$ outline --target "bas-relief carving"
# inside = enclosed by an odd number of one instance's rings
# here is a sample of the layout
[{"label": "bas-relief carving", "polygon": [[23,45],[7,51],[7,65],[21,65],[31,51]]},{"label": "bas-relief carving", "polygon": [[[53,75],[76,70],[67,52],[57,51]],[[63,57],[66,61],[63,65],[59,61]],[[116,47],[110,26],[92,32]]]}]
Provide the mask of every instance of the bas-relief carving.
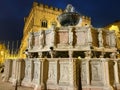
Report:
[{"label": "bas-relief carving", "polygon": [[111,34],[111,38],[110,36],[111,40],[111,46],[114,47],[116,46],[116,36],[114,30]]},{"label": "bas-relief carving", "polygon": [[87,80],[86,75],[87,74],[86,71],[86,63],[84,62],[82,62],[81,69],[81,78],[83,86],[85,83],[86,85]]},{"label": "bas-relief carving", "polygon": [[38,83],[40,79],[40,64],[39,63],[41,62],[38,62],[34,61],[34,72],[33,81],[34,83]]},{"label": "bas-relief carving", "polygon": [[35,63],[37,64],[33,64],[35,65],[34,70],[34,79],[38,79],[38,72],[40,68],[39,69],[39,64]]},{"label": "bas-relief carving", "polygon": [[116,45],[116,36],[114,31],[110,31],[108,32],[107,33],[106,40],[107,46],[111,47],[115,47]]},{"label": "bas-relief carving", "polygon": [[56,63],[49,63],[49,67],[48,76],[48,81],[53,81],[54,82],[55,81],[57,76],[56,65],[53,65]]},{"label": "bas-relief carving", "polygon": [[59,37],[59,43],[62,44],[68,44],[68,42],[69,38],[68,39],[69,35],[68,37],[68,32],[66,31],[60,31],[59,33],[58,31]]},{"label": "bas-relief carving", "polygon": [[30,73],[29,70],[30,72],[29,68],[30,70],[30,65],[26,65],[25,70],[25,77],[28,78]]},{"label": "bas-relief carving", "polygon": [[98,61],[92,61],[91,64],[91,69],[92,77],[92,81],[100,81],[102,79],[101,72],[101,68],[102,70],[101,65],[102,64]]},{"label": "bas-relief carving", "polygon": [[61,63],[60,66],[60,82],[68,82],[69,78],[69,64]]},{"label": "bas-relief carving", "polygon": [[30,62],[26,61],[25,72],[25,78],[28,78],[29,80],[31,73],[31,67]]},{"label": "bas-relief carving", "polygon": [[99,70],[99,66],[97,65],[93,65],[92,68],[92,72],[93,70],[92,75],[92,80],[93,80],[95,81],[100,80]]},{"label": "bas-relief carving", "polygon": [[110,45],[110,39],[109,32],[107,32],[106,37],[106,42],[108,48]]},{"label": "bas-relief carving", "polygon": [[76,33],[77,39],[77,43],[75,44],[80,45],[85,45],[86,43],[86,36],[87,36],[85,31],[77,31]]}]

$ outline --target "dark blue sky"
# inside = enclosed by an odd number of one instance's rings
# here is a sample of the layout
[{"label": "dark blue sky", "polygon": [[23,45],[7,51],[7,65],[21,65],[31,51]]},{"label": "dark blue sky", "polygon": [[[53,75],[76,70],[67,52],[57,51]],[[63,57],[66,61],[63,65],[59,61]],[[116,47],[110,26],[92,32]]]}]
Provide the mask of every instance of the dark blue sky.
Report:
[{"label": "dark blue sky", "polygon": [[[90,16],[92,19],[92,25],[95,27],[101,27],[113,22],[117,20],[120,20],[120,0],[36,0],[37,2],[60,8],[64,9],[68,3],[72,4],[78,12],[84,15]],[[34,0],[1,0],[0,5],[0,41],[7,41],[18,40],[20,41],[22,37],[23,30],[24,24],[24,17],[27,16],[32,6],[32,4]]]}]

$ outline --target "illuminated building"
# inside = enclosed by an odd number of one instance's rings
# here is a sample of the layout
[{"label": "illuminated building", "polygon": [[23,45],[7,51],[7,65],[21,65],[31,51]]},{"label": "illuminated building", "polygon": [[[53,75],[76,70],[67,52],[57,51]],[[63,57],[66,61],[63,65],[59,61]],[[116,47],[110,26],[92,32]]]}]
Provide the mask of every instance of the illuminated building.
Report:
[{"label": "illuminated building", "polygon": [[[22,39],[20,49],[20,57],[22,57],[22,58],[26,56],[22,53],[27,49],[27,48],[28,42],[27,44],[28,40],[28,36],[29,32],[35,32],[41,30],[46,30],[51,27],[52,24],[57,25],[55,26],[60,27],[60,24],[58,23],[57,16],[63,12],[65,12],[61,9],[59,9],[51,6],[45,5],[35,2],[33,2],[33,5],[29,14],[26,18],[25,16],[24,23],[23,37]],[[91,21],[90,17],[84,16],[82,16],[81,20],[82,22],[77,26],[82,26],[91,25]]]},{"label": "illuminated building", "polygon": [[116,21],[104,27],[106,29],[110,30],[114,30],[116,34],[117,46],[117,47],[120,51],[120,21]]},{"label": "illuminated building", "polygon": [[1,43],[0,46],[0,64],[3,63],[4,63],[5,58],[8,57],[8,51],[5,46],[5,45]]}]

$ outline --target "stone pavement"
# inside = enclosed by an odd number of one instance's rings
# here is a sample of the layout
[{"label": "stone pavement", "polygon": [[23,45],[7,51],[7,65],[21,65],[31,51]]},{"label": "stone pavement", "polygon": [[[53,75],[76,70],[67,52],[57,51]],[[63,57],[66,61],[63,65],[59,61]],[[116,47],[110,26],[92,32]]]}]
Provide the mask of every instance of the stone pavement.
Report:
[{"label": "stone pavement", "polygon": [[[15,90],[15,86],[11,85],[13,84],[8,82],[3,82],[1,76],[1,72],[0,74],[0,90]],[[18,86],[17,90],[35,90],[33,88],[29,88],[21,86]]]}]

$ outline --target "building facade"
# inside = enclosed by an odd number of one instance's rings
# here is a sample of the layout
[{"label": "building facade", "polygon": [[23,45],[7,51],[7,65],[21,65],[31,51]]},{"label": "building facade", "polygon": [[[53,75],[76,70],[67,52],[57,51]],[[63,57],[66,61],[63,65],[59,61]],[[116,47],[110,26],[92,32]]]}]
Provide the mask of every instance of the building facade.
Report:
[{"label": "building facade", "polygon": [[104,28],[108,30],[112,30],[115,31],[116,35],[117,45],[118,50],[120,50],[120,21],[116,21],[112,23],[104,27]]}]

